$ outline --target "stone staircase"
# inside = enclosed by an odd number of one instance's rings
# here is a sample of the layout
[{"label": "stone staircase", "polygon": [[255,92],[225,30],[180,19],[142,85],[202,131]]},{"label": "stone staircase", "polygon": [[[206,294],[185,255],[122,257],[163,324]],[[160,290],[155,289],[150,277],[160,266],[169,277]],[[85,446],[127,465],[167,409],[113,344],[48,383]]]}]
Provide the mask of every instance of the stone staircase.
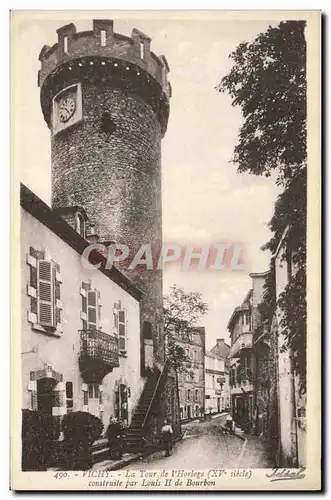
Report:
[{"label": "stone staircase", "polygon": [[[141,451],[144,449],[145,425],[152,407],[158,396],[163,389],[167,374],[167,363],[163,366],[155,367],[148,377],[144,387],[135,411],[132,418],[131,424],[126,433],[126,443],[124,451],[132,453]],[[92,453],[94,463],[104,460],[109,458],[108,440],[103,438],[94,443]]]},{"label": "stone staircase", "polygon": [[138,450],[144,448],[144,442],[145,430],[144,428],[153,405],[156,401],[161,391],[163,390],[167,374],[168,364],[167,366],[167,361],[163,367],[154,367],[153,371],[148,378],[145,385],[132,419],[132,421],[127,433],[127,449],[132,450]]}]

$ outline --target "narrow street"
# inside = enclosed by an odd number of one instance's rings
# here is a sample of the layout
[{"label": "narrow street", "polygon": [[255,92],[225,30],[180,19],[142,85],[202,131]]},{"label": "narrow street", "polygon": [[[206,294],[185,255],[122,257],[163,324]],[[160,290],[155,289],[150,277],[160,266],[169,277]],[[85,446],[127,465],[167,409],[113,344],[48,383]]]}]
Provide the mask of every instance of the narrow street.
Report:
[{"label": "narrow street", "polygon": [[159,451],[143,459],[124,468],[125,469],[173,469],[177,468],[188,469],[239,468],[267,467],[269,464],[263,450],[256,446],[254,441],[249,439],[242,440],[236,436],[223,433],[221,427],[225,422],[226,414],[206,422],[192,422],[182,427],[186,430],[184,439],[174,445],[173,452],[170,457],[165,457],[164,452]]}]

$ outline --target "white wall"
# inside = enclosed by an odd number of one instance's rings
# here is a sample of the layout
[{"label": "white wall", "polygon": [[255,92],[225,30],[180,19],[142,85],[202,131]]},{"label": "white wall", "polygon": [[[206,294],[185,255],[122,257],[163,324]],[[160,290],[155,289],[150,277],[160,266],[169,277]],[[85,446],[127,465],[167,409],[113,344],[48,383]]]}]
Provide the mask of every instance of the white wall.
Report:
[{"label": "white wall", "polygon": [[[74,403],[74,410],[81,410],[83,403],[82,383],[78,363],[80,344],[79,332],[82,328],[82,321],[80,316],[82,309],[82,298],[80,294],[80,286],[92,279],[92,285],[100,292],[102,305],[101,324],[102,330],[106,333],[112,333],[114,302],[121,301],[123,307],[127,312],[127,322],[128,340],[127,357],[120,356],[120,366],[107,375],[103,381],[104,391],[104,409],[103,422],[108,425],[109,415],[113,413],[113,393],[116,381],[125,381],[130,388],[129,410],[132,411],[137,403],[143,386],[143,380],[140,376],[140,333],[139,302],[102,273],[94,270],[90,271],[82,268],[80,255],[46,227],[28,213],[22,210],[21,215],[21,290],[22,304],[21,309],[22,319],[22,352],[27,353],[34,347],[38,346],[38,353],[22,354],[22,360],[23,378],[22,383],[23,399],[22,404],[24,408],[30,408],[31,403],[28,389],[29,373],[36,370],[43,369],[45,364],[52,365],[53,369],[62,374],[64,382],[73,381]],[[63,332],[60,338],[32,330],[32,325],[27,320],[27,314],[30,309],[30,298],[27,294],[27,286],[30,281],[30,269],[26,261],[30,246],[37,250],[42,250],[46,248],[47,256],[55,260],[60,266],[60,272],[63,282],[61,286],[61,300],[63,304],[62,318]]]},{"label": "white wall", "polygon": [[[229,376],[226,370],[225,364],[225,360],[221,358],[217,358],[206,354],[205,357],[205,394],[210,397],[205,399],[205,409],[206,413],[213,412],[221,411],[230,406],[230,395]],[[220,377],[225,378],[225,382],[222,387],[216,380]],[[210,370],[216,373],[209,373],[208,370]],[[220,393],[216,393],[216,391],[221,391]]]}]

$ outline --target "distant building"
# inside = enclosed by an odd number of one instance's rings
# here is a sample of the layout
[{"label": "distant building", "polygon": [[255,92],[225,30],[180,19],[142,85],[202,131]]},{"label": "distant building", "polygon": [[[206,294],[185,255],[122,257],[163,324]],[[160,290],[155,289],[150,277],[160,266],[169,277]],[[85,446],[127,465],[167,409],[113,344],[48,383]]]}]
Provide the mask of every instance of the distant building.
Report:
[{"label": "distant building", "polygon": [[254,395],[253,380],[253,363],[252,340],[251,318],[252,296],[252,291],[250,289],[241,305],[235,308],[228,323],[228,329],[230,333],[231,341],[231,346],[229,355],[230,361],[230,376],[231,398],[232,415],[235,422],[245,430],[250,430],[253,416],[253,399]]},{"label": "distant building", "polygon": [[[227,359],[219,356],[211,351],[207,351],[205,357],[205,413],[209,414],[212,413],[218,413],[230,409],[230,395],[229,376]],[[228,345],[228,351],[230,349]],[[221,340],[225,339],[218,339]]]},{"label": "distant building", "polygon": [[186,372],[179,372],[178,377],[180,409],[181,420],[188,420],[204,416],[205,388],[205,327],[192,327],[180,337],[178,337],[178,344],[184,348],[189,359],[186,365]]},{"label": "distant building", "polygon": [[230,350],[230,346],[225,342],[224,338],[218,338],[216,341],[216,345],[211,349],[211,353],[215,354],[220,358],[228,361],[228,358]]}]

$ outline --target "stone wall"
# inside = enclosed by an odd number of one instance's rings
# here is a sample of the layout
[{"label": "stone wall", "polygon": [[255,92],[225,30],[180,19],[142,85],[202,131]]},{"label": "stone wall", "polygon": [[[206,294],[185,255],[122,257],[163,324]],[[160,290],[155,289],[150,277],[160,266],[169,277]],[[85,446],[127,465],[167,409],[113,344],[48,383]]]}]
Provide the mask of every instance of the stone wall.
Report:
[{"label": "stone wall", "polygon": [[[148,104],[118,89],[110,88],[106,85],[85,83],[82,89],[83,105],[83,122],[71,129],[56,135],[52,140],[52,171],[53,207],[80,205],[84,207],[91,222],[95,223],[96,232],[102,240],[109,240],[130,246],[131,254],[126,265],[121,266],[121,270],[144,292],[141,317],[142,323],[149,320],[154,326],[153,336],[157,351],[162,348],[162,332],[156,332],[156,325],[162,325],[162,270],[145,270],[144,266],[139,266],[136,271],[128,271],[127,267],[136,252],[143,243],[151,243],[155,249],[160,247],[162,240],[161,173],[161,131],[156,115]],[[101,129],[103,113],[108,113],[114,125],[114,133],[106,133]]]}]

